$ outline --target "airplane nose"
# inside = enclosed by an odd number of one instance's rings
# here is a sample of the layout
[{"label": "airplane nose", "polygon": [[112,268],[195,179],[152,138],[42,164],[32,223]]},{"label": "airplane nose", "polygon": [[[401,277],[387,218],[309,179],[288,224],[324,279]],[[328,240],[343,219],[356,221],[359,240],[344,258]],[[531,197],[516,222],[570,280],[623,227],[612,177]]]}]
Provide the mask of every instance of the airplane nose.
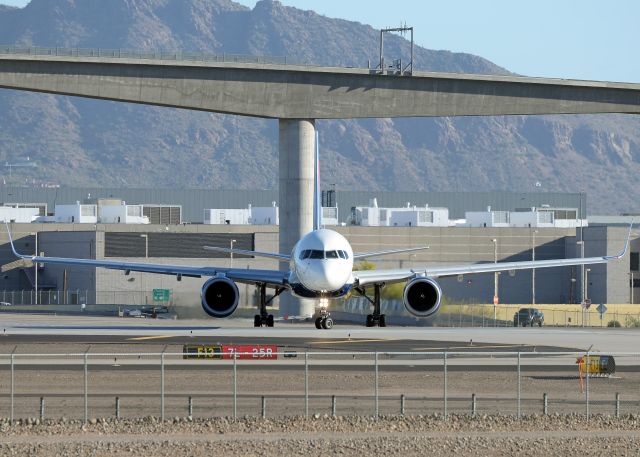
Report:
[{"label": "airplane nose", "polygon": [[340,289],[346,281],[335,266],[325,263],[318,263],[317,265],[313,265],[313,267],[309,268],[306,280],[308,280],[303,282],[309,282],[306,285],[314,290],[321,291],[334,291]]}]

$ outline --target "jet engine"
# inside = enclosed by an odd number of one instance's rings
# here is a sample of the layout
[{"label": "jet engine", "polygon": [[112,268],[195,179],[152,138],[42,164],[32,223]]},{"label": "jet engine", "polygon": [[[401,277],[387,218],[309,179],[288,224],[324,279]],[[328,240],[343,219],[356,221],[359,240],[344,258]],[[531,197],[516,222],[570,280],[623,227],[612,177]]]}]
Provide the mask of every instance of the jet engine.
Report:
[{"label": "jet engine", "polygon": [[224,318],[230,316],[237,308],[239,301],[239,292],[235,282],[225,277],[218,277],[210,279],[204,283],[201,293],[201,303],[204,310],[208,315],[217,318]]},{"label": "jet engine", "polygon": [[418,277],[409,281],[404,288],[403,299],[405,307],[410,313],[418,317],[428,317],[437,313],[441,303],[442,291],[439,285],[434,279],[426,277]]}]

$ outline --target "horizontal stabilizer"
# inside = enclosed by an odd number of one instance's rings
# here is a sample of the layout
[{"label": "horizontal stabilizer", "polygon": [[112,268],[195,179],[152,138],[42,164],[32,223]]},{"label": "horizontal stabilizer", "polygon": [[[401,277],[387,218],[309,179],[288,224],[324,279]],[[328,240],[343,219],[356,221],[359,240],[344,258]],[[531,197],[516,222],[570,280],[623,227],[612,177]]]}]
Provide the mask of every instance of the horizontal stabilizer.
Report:
[{"label": "horizontal stabilizer", "polygon": [[291,260],[289,255],[274,253],[254,251],[250,250],[223,248],[224,247],[207,246],[203,246],[203,249],[211,251],[226,253],[231,253],[241,255],[261,257],[271,258],[276,259],[282,262],[288,262]]},{"label": "horizontal stabilizer", "polygon": [[407,248],[381,251],[360,253],[354,253],[354,259],[357,260],[365,258],[381,256],[416,251],[429,249],[428,245],[423,247]]}]

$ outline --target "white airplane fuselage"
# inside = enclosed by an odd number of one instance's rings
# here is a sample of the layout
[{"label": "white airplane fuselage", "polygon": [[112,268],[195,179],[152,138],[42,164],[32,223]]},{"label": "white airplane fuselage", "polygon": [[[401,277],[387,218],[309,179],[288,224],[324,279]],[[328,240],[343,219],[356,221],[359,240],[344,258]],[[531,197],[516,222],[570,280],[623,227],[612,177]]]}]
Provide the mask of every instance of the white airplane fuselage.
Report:
[{"label": "white airplane fuselage", "polygon": [[303,298],[337,298],[345,295],[350,291],[353,284],[353,251],[347,239],[337,232],[326,229],[319,229],[306,234],[294,247],[291,255],[290,268],[291,272],[289,282],[293,294]]}]

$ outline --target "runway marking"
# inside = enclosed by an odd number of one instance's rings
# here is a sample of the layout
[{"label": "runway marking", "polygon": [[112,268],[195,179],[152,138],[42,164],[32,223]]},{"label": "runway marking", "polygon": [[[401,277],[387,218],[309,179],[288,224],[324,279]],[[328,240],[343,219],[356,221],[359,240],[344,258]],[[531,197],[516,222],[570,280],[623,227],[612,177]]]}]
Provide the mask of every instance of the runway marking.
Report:
[{"label": "runway marking", "polygon": [[354,343],[377,342],[382,342],[395,341],[398,339],[385,338],[387,339],[357,339],[339,340],[335,340],[317,341],[309,342],[310,345],[319,344],[333,344]]},{"label": "runway marking", "polygon": [[484,349],[497,349],[501,348],[522,347],[535,347],[540,345],[516,344],[490,345],[470,345],[466,344],[468,345],[462,346],[435,347],[413,348],[411,350],[418,351],[428,351],[426,350],[435,351],[443,351],[455,349],[467,349],[471,348]]},{"label": "runway marking", "polygon": [[154,336],[150,336],[138,337],[129,338],[126,340],[131,341],[149,340],[156,339],[160,339],[173,338],[177,336],[178,335],[158,335]]}]

